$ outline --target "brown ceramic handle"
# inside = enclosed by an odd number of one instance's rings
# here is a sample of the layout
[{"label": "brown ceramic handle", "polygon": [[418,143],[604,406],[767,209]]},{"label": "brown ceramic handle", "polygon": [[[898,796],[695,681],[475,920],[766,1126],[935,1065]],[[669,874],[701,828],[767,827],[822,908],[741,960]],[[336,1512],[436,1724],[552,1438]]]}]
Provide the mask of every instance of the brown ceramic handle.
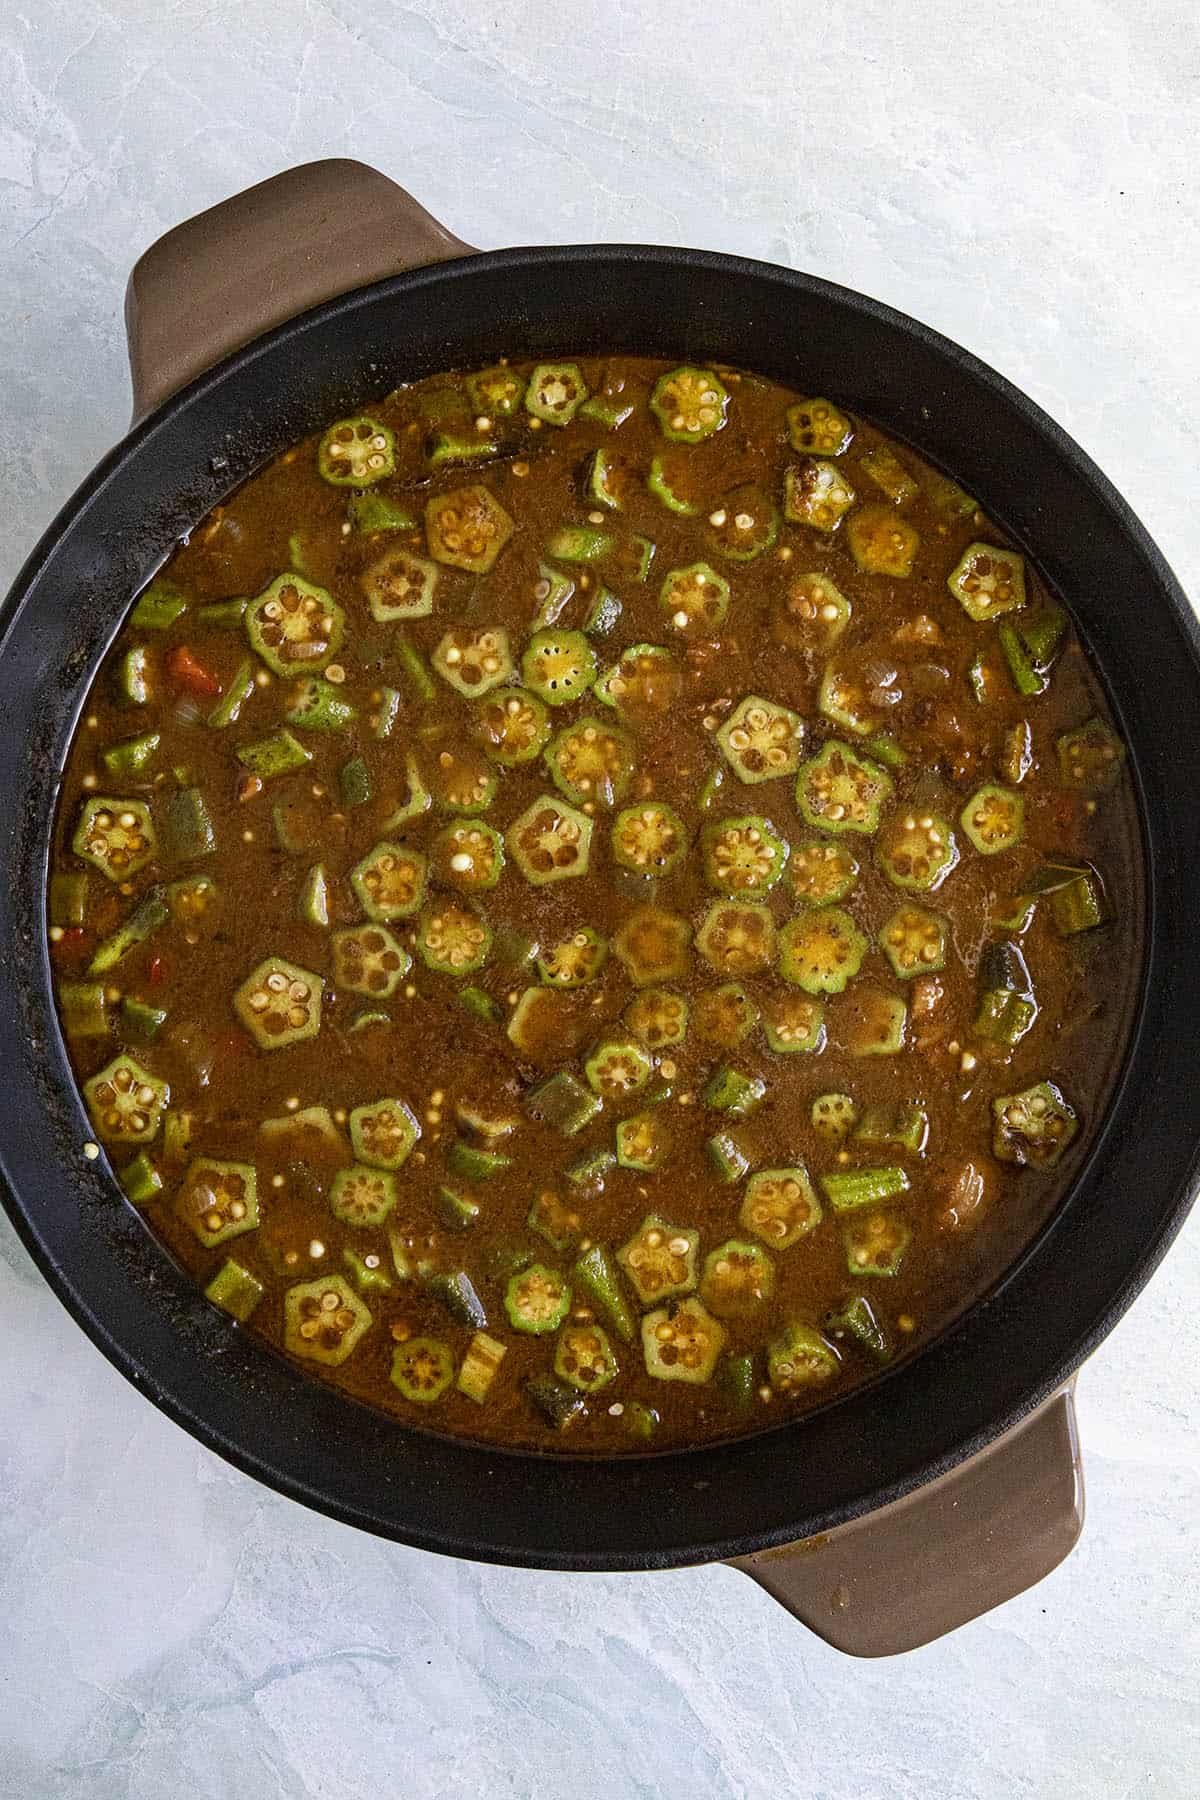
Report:
[{"label": "brown ceramic handle", "polygon": [[1029,1420],[972,1460],[900,1501],[823,1536],[737,1559],[731,1565],[751,1576],[810,1629],[840,1651],[868,1658],[896,1654],[926,1644],[1020,1593],[1050,1573],[1073,1548],[1083,1524],[1083,1487],[1072,1390],[1067,1388]]},{"label": "brown ceramic handle", "polygon": [[252,187],[172,229],[141,256],[130,275],[125,313],[136,421],[228,353],[307,308],[352,289],[399,272],[471,253],[471,248],[434,220],[407,192],[374,169],[352,160],[330,159],[296,167]]}]

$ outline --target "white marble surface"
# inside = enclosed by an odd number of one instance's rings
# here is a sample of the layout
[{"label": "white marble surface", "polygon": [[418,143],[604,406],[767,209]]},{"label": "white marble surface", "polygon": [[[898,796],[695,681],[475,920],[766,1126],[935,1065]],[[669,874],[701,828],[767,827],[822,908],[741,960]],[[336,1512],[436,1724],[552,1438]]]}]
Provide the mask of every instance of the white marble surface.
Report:
[{"label": "white marble surface", "polygon": [[[547,0],[372,0],[10,0],[0,7],[0,586],[127,415],[119,304],[130,259],[162,229],[255,178],[323,153],[360,155],[392,174],[478,245],[616,238],[703,244],[804,266],[907,308],[973,348],[1035,394],[1115,477],[1194,593],[1200,593],[1197,152],[1200,40],[1192,0],[996,0],[783,8],[776,0],[564,8]],[[1147,1292],[1083,1374],[1080,1394],[1091,1512],[1081,1547],[1045,1585],[945,1642],[889,1665],[842,1661],[730,1571],[571,1579],[452,1563],[372,1541],[268,1494],[201,1450],[124,1385],[53,1301],[6,1227],[0,1226],[0,1788],[5,1800],[365,1800],[366,1796],[793,1796],[808,1800],[1191,1797],[1199,1793],[1197,1570],[1200,1216]]]}]

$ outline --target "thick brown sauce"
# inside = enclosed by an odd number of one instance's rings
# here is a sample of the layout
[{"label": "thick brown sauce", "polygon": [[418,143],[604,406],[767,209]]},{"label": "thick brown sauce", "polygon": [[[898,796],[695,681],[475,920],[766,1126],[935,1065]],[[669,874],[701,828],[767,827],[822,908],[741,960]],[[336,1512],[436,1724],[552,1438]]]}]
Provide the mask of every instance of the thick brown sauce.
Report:
[{"label": "thick brown sauce", "polygon": [[[760,1429],[872,1376],[878,1365],[845,1340],[834,1380],[790,1395],[769,1392],[763,1347],[786,1320],[816,1324],[851,1292],[866,1294],[895,1356],[930,1337],[998,1276],[1055,1205],[1100,1117],[1124,1043],[1138,965],[1141,874],[1129,780],[1096,797],[1061,786],[1054,739],[1105,709],[1098,683],[1069,633],[1044,696],[1024,701],[1012,689],[993,625],[972,623],[946,585],[968,542],[1004,542],[978,513],[956,511],[942,479],[900,448],[918,491],[899,509],[921,536],[910,579],[860,573],[845,536],[785,523],[777,547],[753,562],[724,562],[704,544],[710,510],[730,488],[756,481],[778,498],[790,450],[783,415],[796,396],[758,378],[723,372],[731,396],[725,429],[683,455],[702,513],[679,518],[646,492],[642,475],[664,443],[646,397],[667,364],[623,358],[581,364],[589,386],[624,393],[635,409],[615,433],[590,420],[534,429],[525,413],[503,427],[504,453],[475,470],[428,471],[429,394],[457,388],[450,377],[396,393],[371,409],[397,435],[398,471],[376,489],[421,513],[428,495],[483,481],[517,526],[489,576],[441,569],[432,616],[407,622],[404,636],[427,657],[454,622],[507,627],[518,662],[534,618],[547,538],[557,525],[588,520],[579,470],[602,443],[636,476],[606,528],[654,540],[650,579],[580,565],[562,627],[582,626],[601,578],[623,605],[615,630],[594,640],[602,670],[635,642],[667,644],[685,669],[682,694],[666,718],[636,727],[637,772],[626,803],[649,793],[673,806],[695,839],[705,778],[720,763],[713,732],[745,694],[765,695],[803,716],[807,757],[840,731],[817,711],[823,658],[781,644],[773,624],[798,572],[826,572],[852,602],[852,624],[835,652],[840,669],[892,692],[879,717],[910,755],[895,775],[896,807],[934,808],[954,822],[962,857],[936,894],[902,896],[874,865],[870,837],[844,837],[862,872],[845,904],[873,945],[848,993],[826,999],[827,1042],[819,1054],[778,1056],[757,1029],[730,1055],[689,1039],[670,1053],[670,1159],[655,1174],[618,1169],[576,1203],[584,1239],[620,1247],[650,1211],[701,1234],[700,1254],[748,1233],[737,1221],[744,1187],[714,1181],[704,1141],[725,1122],[698,1100],[708,1076],[725,1062],[767,1083],[766,1102],[736,1130],[754,1168],[804,1163],[814,1179],[840,1163],[810,1122],[814,1096],[839,1089],[859,1102],[923,1101],[930,1120],[924,1155],[849,1145],[847,1164],[905,1163],[912,1185],[897,1205],[914,1235],[898,1275],[852,1280],[836,1216],[774,1258],[775,1297],[750,1320],[726,1320],[729,1353],[754,1355],[754,1398],[740,1410],[720,1388],[650,1379],[640,1349],[611,1334],[621,1371],[561,1436],[531,1406],[523,1382],[552,1367],[555,1340],[511,1331],[491,1268],[497,1245],[526,1244],[551,1268],[572,1265],[524,1226],[532,1199],[589,1150],[612,1146],[614,1119],[640,1108],[635,1097],[570,1139],[519,1114],[537,1068],[508,1043],[504,1020],[529,980],[494,960],[472,979],[500,1004],[500,1023],[480,1023],[462,1008],[455,979],[415,964],[393,998],[379,1003],[335,985],[328,932],[298,920],[298,891],[312,863],[325,866],[333,928],[362,920],[347,873],[383,836],[422,849],[449,817],[438,808],[386,834],[412,750],[429,773],[442,751],[469,743],[473,707],[436,676],[433,701],[421,702],[396,656],[396,626],[373,623],[360,589],[361,572],[395,541],[425,553],[424,536],[346,530],[350,493],[319,479],[313,439],[273,461],[190,534],[165,569],[190,606],[165,633],[124,628],[98,676],[65,772],[53,867],[88,876],[84,927],[51,930],[59,977],[79,981],[95,948],[155,882],[203,872],[218,885],[217,910],[194,932],[171,922],[107,975],[109,1035],[69,1043],[81,1083],[126,1048],[197,1121],[190,1154],[245,1161],[257,1168],[262,1227],[206,1250],[175,1209],[185,1164],[165,1157],[162,1134],[145,1148],[165,1184],[146,1210],[151,1223],[203,1285],[231,1255],[265,1287],[249,1328],[280,1345],[286,1288],[346,1268],[347,1247],[393,1273],[387,1232],[340,1225],[326,1204],[331,1174],[352,1152],[267,1142],[259,1122],[320,1103],[342,1124],[349,1110],[389,1094],[406,1100],[422,1123],[421,1142],[396,1178],[400,1197],[389,1224],[419,1258],[469,1271],[506,1356],[482,1407],[452,1389],[433,1407],[406,1403],[388,1380],[393,1351],[404,1332],[437,1336],[460,1358],[471,1337],[416,1280],[365,1297],[374,1323],[341,1368],[312,1371],[412,1423],[503,1442],[609,1452],[644,1446],[629,1433],[631,1401],[656,1409],[658,1446]],[[346,610],[341,692],[359,711],[347,733],[297,732],[312,756],[306,768],[246,797],[236,750],[278,728],[290,682],[264,680],[227,730],[205,725],[212,698],[192,696],[170,672],[182,644],[223,689],[249,652],[244,630],[201,626],[200,604],[257,594],[292,565],[296,533],[305,571]],[[1040,905],[1021,941],[1040,1004],[1036,1025],[1007,1059],[976,1038],[977,966],[995,911],[1049,855],[1088,860],[1102,869],[1113,917],[1106,927],[1063,940]],[[526,883],[510,856],[498,887],[478,898],[486,917],[550,943],[586,923],[610,935],[641,898],[697,923],[712,898],[695,853],[657,885],[619,872],[608,849],[609,811],[596,807],[590,876],[541,888]],[[189,866],[153,862],[122,887],[71,854],[71,836],[89,794],[143,797],[158,812],[180,772],[206,796],[217,852]],[[904,991],[873,942],[883,920],[908,898],[949,915],[952,939],[934,1011],[911,1012],[901,1053],[867,1059],[845,1052],[856,991]],[[236,1020],[230,998],[256,964],[274,952],[326,978],[322,1026],[315,1040],[267,1053]],[[1082,1121],[1076,1144],[1052,1174],[999,1164],[990,1157],[992,1099],[1045,1078],[1059,1084]],[[510,1170],[477,1188],[479,1222],[456,1234],[438,1222],[442,1186],[460,1098],[518,1113]],[[998,857],[976,855],[956,824],[966,798],[997,773],[1006,730],[1023,719],[1032,727],[1023,843]],[[563,999],[561,1032],[537,1061],[580,1073],[579,1053],[618,1021],[634,990],[613,955],[597,980]],[[663,575],[704,558],[732,585],[730,615],[713,639],[675,632],[658,605]],[[798,818],[792,778],[747,787],[728,770],[707,818],[763,813],[793,846],[816,835]],[[542,760],[504,770],[487,819],[502,831],[550,782]],[[162,740],[148,772],[116,783],[100,761],[107,746],[149,730]],[[881,502],[862,460],[885,439],[859,420],[840,465],[864,503]],[[133,708],[114,698],[119,659],[135,644],[148,648],[150,701]],[[290,856],[277,845],[271,807],[295,800],[320,848]],[[165,1007],[169,1020],[149,1045],[123,1037],[120,995]],[[375,798],[355,809],[339,803],[339,769],[354,754],[367,762]],[[985,1203],[955,1226],[955,1185],[968,1161],[983,1173]],[[693,951],[687,978],[669,984],[691,999],[723,980]],[[403,694],[392,736],[371,735],[382,683]],[[552,712],[554,728],[588,714],[616,718],[591,696]],[[786,874],[766,900],[779,924],[799,910]],[[986,704],[973,699],[966,671],[981,649],[989,678]],[[743,982],[759,1005],[786,991],[774,974]],[[350,1033],[357,1015],[379,1009],[391,1024]],[[119,1171],[141,1146],[105,1146]],[[390,928],[412,948],[414,920]]]}]

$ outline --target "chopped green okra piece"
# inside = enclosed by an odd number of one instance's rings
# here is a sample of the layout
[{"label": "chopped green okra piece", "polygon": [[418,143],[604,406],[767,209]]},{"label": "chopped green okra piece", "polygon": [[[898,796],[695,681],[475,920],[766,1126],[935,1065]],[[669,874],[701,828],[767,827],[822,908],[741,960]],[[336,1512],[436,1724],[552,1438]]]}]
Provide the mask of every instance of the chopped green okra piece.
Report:
[{"label": "chopped green okra piece", "polygon": [[827,1313],[822,1323],[823,1332],[837,1344],[851,1340],[864,1352],[880,1363],[888,1362],[892,1353],[886,1335],[876,1319],[866,1296],[857,1294],[847,1298],[836,1308]]},{"label": "chopped green okra piece", "polygon": [[455,1382],[457,1390],[477,1404],[483,1405],[508,1349],[503,1343],[481,1331],[476,1331],[464,1354]]},{"label": "chopped green okra piece", "polygon": [[126,705],[147,705],[151,696],[149,653],[144,646],[134,646],[127,651],[119,663],[116,673],[117,700]]},{"label": "chopped green okra piece", "polygon": [[145,770],[153,761],[161,740],[160,733],[152,732],[112,745],[104,751],[102,757],[107,773],[114,777],[122,779],[135,776]]},{"label": "chopped green okra piece", "polygon": [[616,1128],[616,1158],[619,1167],[650,1172],[660,1167],[670,1150],[670,1139],[659,1113],[647,1110],[619,1122]]},{"label": "chopped green okra piece", "polygon": [[99,943],[88,965],[88,972],[91,976],[106,973],[137,945],[141,944],[169,921],[171,914],[162,889],[156,886],[149,891],[124,923]]},{"label": "chopped green okra piece", "polygon": [[747,1411],[753,1402],[755,1385],[754,1360],[750,1355],[726,1355],[719,1365],[716,1378],[717,1384],[728,1402],[739,1411]]},{"label": "chopped green okra piece", "polygon": [[642,1340],[647,1373],[656,1379],[701,1383],[711,1379],[727,1338],[724,1326],[696,1298],[688,1298],[673,1308],[663,1308],[645,1315],[642,1321]]},{"label": "chopped green okra piece", "polygon": [[442,1185],[439,1189],[435,1205],[438,1220],[445,1229],[453,1231],[466,1231],[477,1223],[481,1210],[479,1204],[470,1196]]},{"label": "chopped green okra piece", "polygon": [[318,677],[306,677],[295,683],[290,692],[285,714],[290,724],[302,729],[313,731],[341,731],[347,729],[356,717],[356,709],[329,680]]},{"label": "chopped green okra piece", "polygon": [[162,1192],[164,1184],[161,1175],[146,1152],[140,1152],[122,1172],[120,1178],[122,1187],[128,1199],[136,1206],[146,1206]]},{"label": "chopped green okra piece", "polygon": [[528,1378],[523,1385],[525,1393],[548,1425],[557,1430],[565,1430],[580,1417],[586,1416],[586,1404],[581,1393],[547,1373]]},{"label": "chopped green okra piece", "polygon": [[975,622],[985,622],[1022,606],[1025,600],[1024,561],[1017,553],[976,541],[970,545],[948,578],[948,588]]},{"label": "chopped green okra piece", "polygon": [[71,846],[76,855],[91,863],[116,884],[126,881],[153,860],[156,849],[156,838],[149,810],[142,802],[130,799],[92,798],[85,802]]},{"label": "chopped green okra piece", "polygon": [[245,1323],[251,1316],[264,1295],[264,1287],[251,1272],[233,1258],[228,1258],[204,1290],[208,1299],[241,1323]]},{"label": "chopped green okra piece", "polygon": [[1055,1084],[1042,1081],[1020,1092],[997,1097],[993,1102],[993,1153],[999,1160],[1039,1169],[1054,1167],[1074,1138],[1078,1129],[1077,1115]]},{"label": "chopped green okra piece", "polygon": [[446,1272],[429,1269],[419,1264],[418,1269],[425,1290],[441,1304],[455,1323],[477,1330],[486,1329],[488,1322],[486,1309],[468,1275],[462,1270]]},{"label": "chopped green okra piece", "polygon": [[504,1305],[510,1325],[516,1330],[529,1335],[543,1335],[558,1328],[570,1309],[572,1291],[570,1285],[559,1273],[539,1264],[533,1264],[511,1275],[505,1290]]},{"label": "chopped green okra piece", "polygon": [[443,1341],[427,1336],[415,1336],[396,1346],[392,1356],[390,1380],[405,1399],[423,1405],[435,1404],[452,1385],[455,1377],[455,1362],[452,1350]]},{"label": "chopped green okra piece", "polygon": [[188,602],[179,589],[168,579],[159,577],[142,593],[131,612],[128,623],[136,630],[167,631],[186,610]]},{"label": "chopped green okra piece", "polygon": [[840,1360],[836,1351],[813,1327],[792,1323],[785,1327],[769,1344],[767,1361],[768,1379],[773,1390],[785,1393],[823,1384],[838,1372]]},{"label": "chopped green okra piece", "polygon": [[52,875],[49,884],[48,916],[50,925],[66,929],[84,925],[87,909],[87,876],[81,873],[58,872]]},{"label": "chopped green okra piece", "polygon": [[100,982],[65,982],[58,983],[57,996],[63,1032],[68,1038],[103,1037],[108,1035],[109,1023],[107,1014],[105,989]]},{"label": "chopped green okra piece", "polygon": [[542,422],[556,426],[567,426],[588,396],[588,390],[578,365],[574,363],[544,363],[535,367],[529,377],[523,401],[528,412]]},{"label": "chopped green okra piece", "polygon": [[843,1229],[848,1271],[853,1275],[891,1277],[898,1273],[912,1236],[911,1229],[903,1219],[891,1212],[874,1212],[852,1218]]},{"label": "chopped green okra piece", "polygon": [[852,1134],[855,1141],[878,1147],[896,1146],[917,1155],[923,1153],[929,1134],[928,1115],[923,1105],[901,1103],[893,1105],[874,1105],[866,1109]]},{"label": "chopped green okra piece", "polygon": [[821,1185],[834,1211],[840,1213],[875,1205],[907,1191],[910,1185],[909,1178],[904,1168],[895,1165],[831,1171],[820,1176]]},{"label": "chopped green okra piece", "polygon": [[798,1165],[759,1171],[748,1180],[738,1219],[742,1226],[776,1249],[788,1249],[815,1229],[822,1219],[822,1209],[805,1167]]},{"label": "chopped green okra piece", "polygon": [[289,730],[282,729],[265,738],[239,748],[236,753],[239,762],[264,782],[295,772],[311,761],[311,752],[302,745]]},{"label": "chopped green okra piece", "polygon": [[169,1015],[166,1009],[153,1005],[126,994],[121,1001],[121,1030],[123,1037],[144,1043],[152,1042],[159,1034]]},{"label": "chopped green okra piece", "polygon": [[298,903],[298,913],[302,921],[319,928],[328,928],[330,918],[327,875],[322,864],[316,864],[308,870],[301,887]]},{"label": "chopped green okra piece", "polygon": [[635,1316],[622,1288],[617,1260],[606,1246],[595,1243],[579,1257],[572,1270],[573,1287],[585,1296],[599,1312],[605,1315],[618,1335],[627,1342],[634,1341],[637,1329]]},{"label": "chopped green okra piece", "polygon": [[740,1180],[750,1168],[750,1158],[731,1133],[723,1132],[714,1135],[708,1139],[705,1146],[711,1168],[719,1181],[730,1183]]},{"label": "chopped green okra piece", "polygon": [[702,1102],[713,1109],[728,1113],[731,1117],[742,1118],[755,1111],[767,1094],[766,1084],[761,1078],[748,1076],[731,1067],[723,1067],[712,1076],[700,1094]]},{"label": "chopped green okra piece", "polygon": [[369,769],[361,756],[355,756],[343,764],[339,772],[339,791],[342,804],[347,807],[356,807],[368,804],[373,797],[373,785]]},{"label": "chopped green okra piece", "polygon": [[380,494],[365,493],[355,496],[349,503],[348,510],[349,521],[356,530],[366,533],[389,531],[409,531],[417,529],[418,520],[409,509]]},{"label": "chopped green okra piece", "polygon": [[223,729],[236,722],[243,707],[255,692],[254,663],[248,657],[240,665],[221,696],[208,715],[207,722],[212,729]]},{"label": "chopped green okra piece", "polygon": [[512,1166],[512,1158],[502,1153],[471,1144],[459,1137],[451,1147],[447,1159],[450,1169],[465,1180],[473,1182],[489,1180]]},{"label": "chopped green okra piece", "polygon": [[699,1288],[700,1298],[713,1314],[721,1318],[753,1319],[774,1293],[775,1267],[764,1250],[757,1245],[731,1239],[706,1255]]},{"label": "chopped green okra piece", "polygon": [[349,1271],[356,1290],[361,1294],[385,1294],[391,1292],[393,1284],[381,1265],[381,1259],[377,1253],[369,1251],[365,1256],[356,1249],[348,1246],[342,1250],[342,1261]]},{"label": "chopped green okra piece", "polygon": [[575,1135],[595,1117],[601,1108],[601,1101],[567,1071],[559,1071],[525,1095],[523,1107],[530,1117],[568,1136]]}]

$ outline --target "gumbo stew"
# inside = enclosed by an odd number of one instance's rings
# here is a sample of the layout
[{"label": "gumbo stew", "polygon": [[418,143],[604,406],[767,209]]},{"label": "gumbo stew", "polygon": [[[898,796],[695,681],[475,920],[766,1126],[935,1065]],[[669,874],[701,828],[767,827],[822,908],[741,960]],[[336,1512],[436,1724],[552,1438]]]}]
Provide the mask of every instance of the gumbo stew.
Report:
[{"label": "gumbo stew", "polygon": [[410,1421],[498,1442],[609,1453],[745,1433],[831,1399],[930,1337],[998,1276],[1049,1213],[1103,1113],[1137,985],[1141,886],[1132,790],[1100,690],[1060,603],[960,487],[837,406],[738,371],[621,358],[492,367],[408,386],[281,455],[192,531],[131,610],[88,698],[65,772],[49,895],[49,932],[62,1026],[95,1134],[125,1190],[219,1308],[319,1377]]}]

